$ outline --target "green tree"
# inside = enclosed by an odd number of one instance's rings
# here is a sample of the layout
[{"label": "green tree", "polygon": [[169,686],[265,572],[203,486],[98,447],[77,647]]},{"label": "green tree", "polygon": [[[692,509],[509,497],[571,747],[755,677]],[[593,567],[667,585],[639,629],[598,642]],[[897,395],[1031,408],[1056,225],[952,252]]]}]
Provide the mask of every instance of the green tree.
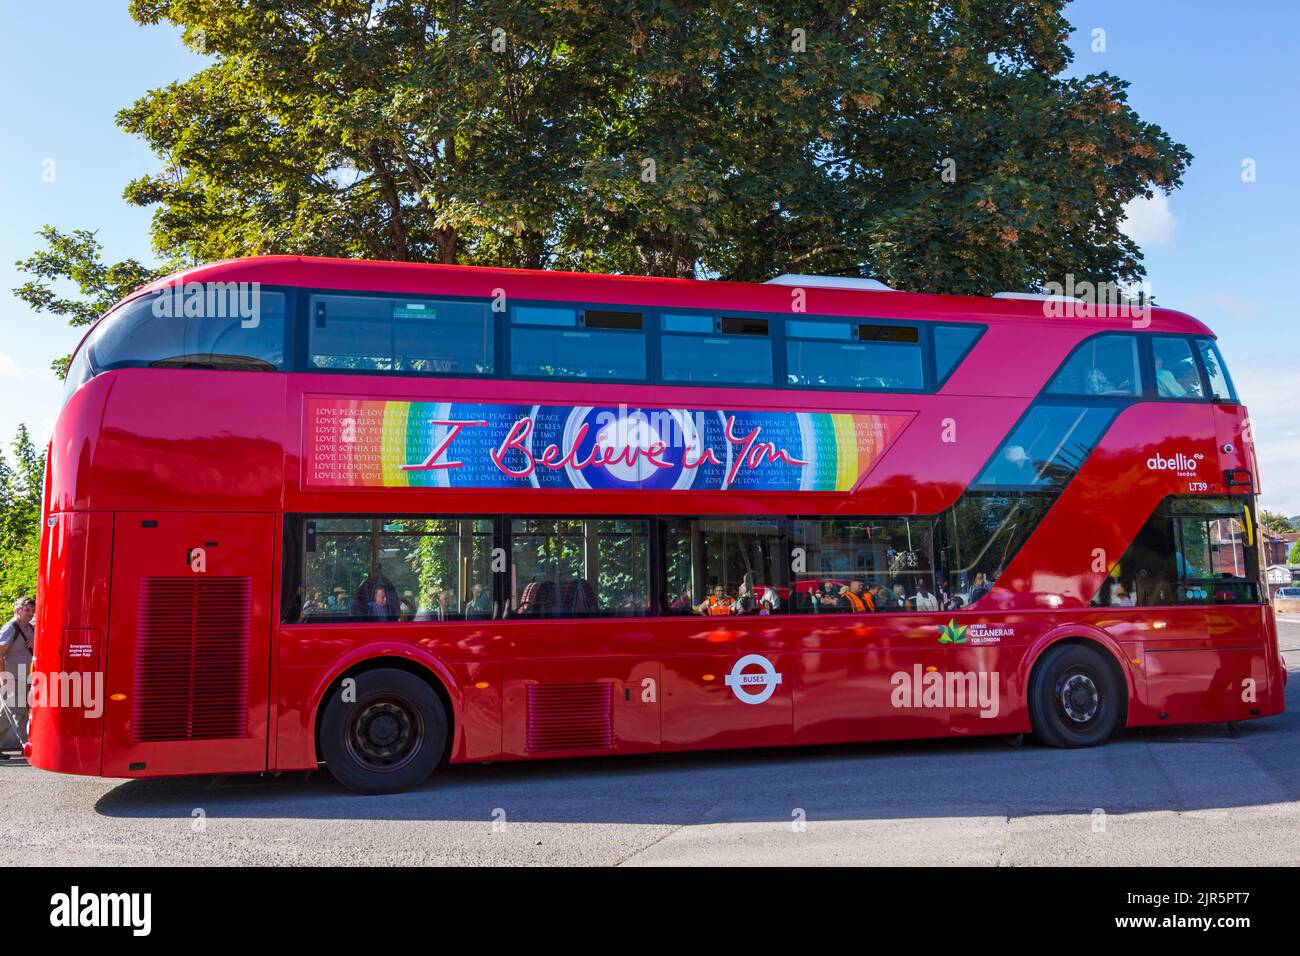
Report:
[{"label": "green tree", "polygon": [[9,607],[18,596],[35,594],[41,524],[41,502],[45,461],[44,452],[37,453],[25,426],[20,426],[12,445],[12,463],[0,455],[0,606]]},{"label": "green tree", "polygon": [[1259,517],[1259,523],[1275,532],[1284,533],[1295,531],[1296,529],[1289,518],[1283,515],[1265,510],[1261,510]]},{"label": "green tree", "polygon": [[121,127],[144,138],[163,161],[160,171],[129,184],[128,201],[155,209],[153,232],[158,251],[196,262],[259,253],[290,253],[761,280],[783,271],[876,275],[901,289],[971,293],[1039,286],[1050,278],[1128,282],[1144,275],[1140,248],[1119,230],[1126,201],[1178,186],[1190,153],[1128,107],[1125,82],[1106,73],[1065,79],[1070,56],[1063,0],[896,0],[862,9],[795,0],[732,3],[581,0],[539,4],[505,0],[133,0],[131,12],[142,25],[170,21],[213,62],[193,77],[150,92],[118,115]]},{"label": "green tree", "polygon": [[1300,541],[1298,541],[1293,544],[1288,556],[1288,563],[1293,564],[1300,564]]},{"label": "green tree", "polygon": [[[17,262],[16,267],[32,277],[13,292],[36,313],[49,313],[64,318],[73,326],[87,326],[132,291],[162,274],[165,270],[150,269],[132,258],[108,266],[102,260],[102,246],[93,231],[79,230],[65,233],[47,224],[38,233],[46,246],[28,258]],[[69,356],[63,356],[52,362],[52,368],[61,375],[66,373]],[[73,296],[62,296],[56,290],[56,284],[71,284],[77,290]]]}]

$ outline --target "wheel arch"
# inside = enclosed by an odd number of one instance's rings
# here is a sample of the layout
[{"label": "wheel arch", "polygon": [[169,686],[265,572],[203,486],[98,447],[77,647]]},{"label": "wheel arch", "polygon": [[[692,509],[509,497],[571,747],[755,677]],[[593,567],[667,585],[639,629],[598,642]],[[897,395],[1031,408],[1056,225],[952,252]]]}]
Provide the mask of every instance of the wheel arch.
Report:
[{"label": "wheel arch", "polygon": [[1121,726],[1129,726],[1129,719],[1139,698],[1133,664],[1117,641],[1103,630],[1087,625],[1071,624],[1052,629],[1038,638],[1023,658],[1018,681],[1028,699],[1034,672],[1046,652],[1055,647],[1063,645],[1072,645],[1092,648],[1101,652],[1101,656],[1125,688]]},{"label": "wheel arch", "polygon": [[330,670],[313,691],[310,722],[314,752],[319,763],[323,758],[320,747],[320,727],[326,699],[341,685],[343,680],[371,670],[390,668],[404,671],[418,677],[427,683],[439,697],[446,711],[449,724],[444,760],[455,752],[462,723],[460,719],[462,700],[449,669],[437,659],[405,645],[371,646],[341,659]]}]

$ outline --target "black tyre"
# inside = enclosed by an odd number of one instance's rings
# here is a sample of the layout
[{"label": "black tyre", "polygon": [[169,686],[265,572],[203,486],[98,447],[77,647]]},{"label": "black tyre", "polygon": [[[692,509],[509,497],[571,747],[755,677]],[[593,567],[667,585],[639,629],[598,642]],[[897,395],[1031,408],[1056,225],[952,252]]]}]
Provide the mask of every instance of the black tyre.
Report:
[{"label": "black tyre", "polygon": [[1042,743],[1058,747],[1086,747],[1101,744],[1111,736],[1119,725],[1123,702],[1123,689],[1109,664],[1098,651],[1080,645],[1059,645],[1046,651],[1035,667],[1030,685],[1029,700],[1030,717],[1035,735]]},{"label": "black tyre", "polygon": [[332,691],[321,719],[319,734],[320,750],[328,770],[343,786],[360,793],[392,793],[412,787],[426,779],[441,761],[447,743],[448,721],[444,704],[427,682],[408,672],[384,668],[358,674],[355,678],[355,695],[345,695],[343,687]]}]

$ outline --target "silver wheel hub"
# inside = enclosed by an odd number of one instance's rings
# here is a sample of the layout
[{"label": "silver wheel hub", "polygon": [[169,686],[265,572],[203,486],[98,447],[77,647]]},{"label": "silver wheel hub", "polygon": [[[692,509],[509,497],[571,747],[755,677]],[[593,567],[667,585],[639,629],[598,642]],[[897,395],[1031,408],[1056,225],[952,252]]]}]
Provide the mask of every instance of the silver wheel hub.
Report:
[{"label": "silver wheel hub", "polygon": [[1082,674],[1075,674],[1068,677],[1061,685],[1059,694],[1062,710],[1069,719],[1078,723],[1086,723],[1096,715],[1100,705],[1100,695],[1096,686],[1091,678]]}]

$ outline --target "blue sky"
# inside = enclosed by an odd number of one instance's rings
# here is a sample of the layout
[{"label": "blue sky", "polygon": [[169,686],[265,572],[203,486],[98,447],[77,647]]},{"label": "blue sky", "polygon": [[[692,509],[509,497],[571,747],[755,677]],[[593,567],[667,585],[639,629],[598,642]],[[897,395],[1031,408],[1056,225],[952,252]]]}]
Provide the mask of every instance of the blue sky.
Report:
[{"label": "blue sky", "polygon": [[[1146,252],[1151,288],[1160,304],[1189,311],[1213,327],[1254,422],[1265,508],[1300,516],[1300,401],[1296,389],[1299,334],[1289,280],[1300,275],[1300,180],[1293,167],[1300,153],[1300,5],[1289,0],[1224,5],[1213,0],[1078,0],[1065,10],[1074,27],[1075,73],[1109,71],[1131,81],[1130,101],[1144,119],[1162,126],[1195,155],[1184,184],[1173,196],[1133,208],[1129,227]],[[22,281],[12,262],[34,251],[40,225],[97,229],[110,261],[131,256],[153,262],[148,237],[149,211],[129,206],[120,198],[125,183],[159,165],[141,142],[117,129],[113,115],[147,90],[191,74],[205,62],[181,45],[178,32],[165,27],[142,28],[129,19],[126,0],[88,2],[0,0],[0,88],[8,92],[0,103],[0,342],[0,437],[6,444],[21,421],[44,441],[57,414],[62,388],[47,368],[52,357],[68,352],[81,333],[49,318],[36,317],[7,292]],[[1092,30],[1105,30],[1105,52],[1092,52]],[[1242,162],[1253,158],[1257,181],[1242,182]],[[42,180],[48,159],[54,161],[54,182]]]}]

